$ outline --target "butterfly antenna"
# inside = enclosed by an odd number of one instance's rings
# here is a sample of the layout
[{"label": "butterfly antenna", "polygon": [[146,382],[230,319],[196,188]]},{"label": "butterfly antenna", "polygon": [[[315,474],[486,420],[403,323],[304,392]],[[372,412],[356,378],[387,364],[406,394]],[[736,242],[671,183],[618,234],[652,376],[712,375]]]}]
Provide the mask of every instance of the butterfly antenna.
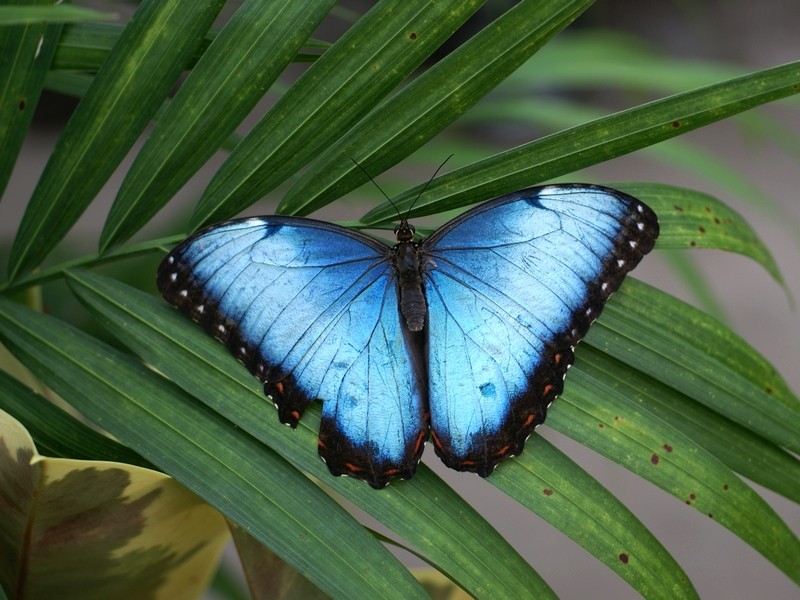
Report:
[{"label": "butterfly antenna", "polygon": [[399,212],[396,206],[392,200],[365,169],[354,159],[351,156],[351,161],[362,171],[379,191],[380,191],[393,207],[398,215],[399,217]]},{"label": "butterfly antenna", "polygon": [[416,203],[422,195],[426,190],[432,181],[438,174],[444,166],[455,154],[451,154],[443,161],[435,171],[429,180],[427,181],[422,189],[409,208],[406,214],[406,220],[408,216]]}]

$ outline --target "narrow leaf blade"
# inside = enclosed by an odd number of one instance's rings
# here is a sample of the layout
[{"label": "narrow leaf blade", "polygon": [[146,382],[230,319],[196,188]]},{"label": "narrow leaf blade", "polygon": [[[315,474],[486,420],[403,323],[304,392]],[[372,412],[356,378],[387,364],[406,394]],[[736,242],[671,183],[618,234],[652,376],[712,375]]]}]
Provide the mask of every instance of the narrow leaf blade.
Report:
[{"label": "narrow leaf blade", "polygon": [[204,0],[192,3],[148,0],[141,4],[132,20],[108,57],[61,135],[27,207],[11,251],[10,270],[11,278],[38,265],[63,237],[94,198],[152,117],[221,8],[224,0]]},{"label": "narrow leaf blade", "polygon": [[519,3],[379,107],[321,155],[285,196],[277,212],[284,214],[308,214],[366,181],[366,176],[354,161],[374,176],[400,161],[437,134],[497,85],[591,4],[591,0],[547,0],[528,0]]},{"label": "narrow leaf blade", "polygon": [[130,237],[169,201],[172,197],[211,156],[249,113],[300,49],[336,1],[330,0],[309,4],[288,0],[266,3],[260,0],[252,0],[244,3],[229,20],[161,115],[153,131],[128,172],[110,212],[100,238],[101,251]]},{"label": "narrow leaf blade", "polygon": [[527,143],[441,176],[431,182],[416,202],[423,186],[418,186],[403,193],[394,200],[395,208],[387,203],[383,204],[366,214],[361,221],[370,225],[393,220],[397,210],[404,214],[414,202],[410,216],[426,215],[464,206],[495,197],[623,155],[734,115],[759,105],[800,93],[800,62],[792,62],[645,104]]},{"label": "narrow leaf blade", "polygon": [[216,174],[197,207],[190,224],[191,229],[232,216],[256,201],[297,171],[324,148],[340,137],[378,103],[459,27],[482,4],[480,0],[456,2],[435,2],[428,0],[401,3],[384,0],[376,5],[315,62],[241,142]]}]

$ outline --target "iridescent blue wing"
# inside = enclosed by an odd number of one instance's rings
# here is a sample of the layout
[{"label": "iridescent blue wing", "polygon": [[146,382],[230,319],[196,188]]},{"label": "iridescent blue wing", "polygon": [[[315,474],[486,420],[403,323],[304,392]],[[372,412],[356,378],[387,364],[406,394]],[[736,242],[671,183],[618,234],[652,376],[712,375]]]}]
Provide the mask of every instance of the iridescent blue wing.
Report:
[{"label": "iridescent blue wing", "polygon": [[159,268],[158,285],[165,298],[216,336],[265,384],[265,392],[275,400],[281,421],[295,427],[305,407],[316,398],[324,402],[318,450],[333,474],[350,475],[366,480],[374,487],[383,487],[393,477],[408,478],[415,472],[428,430],[424,376],[417,372],[421,363],[409,336],[399,319],[396,281],[389,260],[392,250],[375,240],[340,227],[308,219],[275,217],[234,220],[205,229],[183,242],[166,257]]},{"label": "iridescent blue wing", "polygon": [[547,407],[562,390],[564,377],[573,360],[573,349],[599,314],[607,298],[619,287],[625,275],[651,250],[659,231],[655,214],[639,201],[616,190],[587,185],[557,185],[525,190],[488,202],[451,221],[426,240],[422,247],[424,280],[429,313],[429,396],[432,436],[436,452],[449,467],[488,475],[501,459],[520,453],[532,429],[544,420]]}]

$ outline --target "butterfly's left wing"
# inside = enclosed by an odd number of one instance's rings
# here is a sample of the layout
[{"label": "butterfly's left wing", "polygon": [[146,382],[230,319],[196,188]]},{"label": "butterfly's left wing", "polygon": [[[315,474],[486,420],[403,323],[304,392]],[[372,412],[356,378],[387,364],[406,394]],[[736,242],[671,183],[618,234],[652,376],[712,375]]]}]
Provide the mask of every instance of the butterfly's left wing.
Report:
[{"label": "butterfly's left wing", "polygon": [[165,298],[215,335],[265,384],[265,392],[275,400],[281,421],[295,427],[304,408],[316,398],[324,401],[320,433],[320,453],[334,475],[348,474],[368,481],[373,487],[382,487],[394,477],[407,478],[414,474],[427,432],[426,400],[420,361],[399,316],[397,288],[388,247],[364,235],[333,225],[309,219],[273,216],[230,221],[199,232],[179,245],[166,257],[159,268],[158,285]]},{"label": "butterfly's left wing", "polygon": [[564,375],[573,361],[573,349],[600,313],[607,298],[619,287],[625,275],[651,250],[659,231],[655,214],[639,201],[618,191],[594,186],[575,184],[528,189],[487,203],[456,218],[432,235],[422,246],[424,279],[429,312],[429,395],[432,435],[436,452],[449,467],[488,475],[501,459],[520,453],[532,429],[544,420],[547,406],[562,391]]}]

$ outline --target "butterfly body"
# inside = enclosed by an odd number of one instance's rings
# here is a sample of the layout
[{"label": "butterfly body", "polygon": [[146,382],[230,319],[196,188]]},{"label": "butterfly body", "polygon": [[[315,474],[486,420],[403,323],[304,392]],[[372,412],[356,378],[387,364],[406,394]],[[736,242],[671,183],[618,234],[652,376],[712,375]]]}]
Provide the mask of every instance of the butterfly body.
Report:
[{"label": "butterfly body", "polygon": [[160,266],[158,284],[164,296],[217,337],[265,384],[265,392],[276,402],[281,421],[295,427],[306,405],[317,398],[324,402],[318,449],[333,474],[360,477],[375,487],[413,475],[429,434],[437,454],[449,467],[488,475],[502,459],[518,454],[535,426],[544,421],[548,405],[562,391],[564,377],[573,360],[573,349],[626,275],[652,247],[659,230],[654,213],[637,200],[607,187],[577,185],[534,188],[491,201],[460,215],[420,243],[413,242],[414,229],[403,220],[396,230],[397,242],[393,248],[365,235],[310,219],[275,216],[230,221],[201,231],[175,248]]},{"label": "butterfly body", "polygon": [[423,287],[420,257],[418,245],[410,241],[399,241],[395,246],[392,253],[393,262],[397,279],[397,284],[400,295],[400,311],[410,332],[420,332],[424,327],[427,308]]}]

